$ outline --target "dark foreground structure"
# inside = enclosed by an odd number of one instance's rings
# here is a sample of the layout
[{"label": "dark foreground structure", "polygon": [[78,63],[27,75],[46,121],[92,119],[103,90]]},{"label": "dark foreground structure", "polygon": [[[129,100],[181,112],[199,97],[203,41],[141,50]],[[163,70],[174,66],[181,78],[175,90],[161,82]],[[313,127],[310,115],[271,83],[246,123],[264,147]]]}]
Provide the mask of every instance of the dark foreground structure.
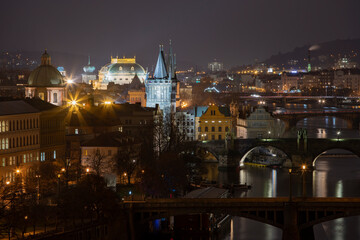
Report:
[{"label": "dark foreground structure", "polygon": [[278,198],[250,198],[216,199],[161,199],[142,201],[132,201],[124,202],[123,208],[127,213],[129,221],[129,236],[131,240],[142,239],[147,232],[149,222],[155,219],[179,215],[189,214],[210,213],[225,213],[230,215],[248,218],[283,229],[283,240],[308,240],[315,239],[314,235],[313,226],[320,223],[340,218],[359,215],[360,213],[360,198],[297,198],[291,199],[284,197]]}]

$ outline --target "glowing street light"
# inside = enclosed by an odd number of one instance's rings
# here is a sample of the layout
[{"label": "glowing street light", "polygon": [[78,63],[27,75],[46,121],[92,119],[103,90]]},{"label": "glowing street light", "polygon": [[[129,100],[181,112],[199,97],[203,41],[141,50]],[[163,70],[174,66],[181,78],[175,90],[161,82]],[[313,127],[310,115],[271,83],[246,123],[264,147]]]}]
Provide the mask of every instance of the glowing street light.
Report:
[{"label": "glowing street light", "polygon": [[71,84],[75,82],[71,79],[68,79],[67,82],[69,84]]},{"label": "glowing street light", "polygon": [[20,172],[20,170],[18,169],[16,169],[16,173],[19,174]]},{"label": "glowing street light", "polygon": [[90,169],[88,168],[86,168],[86,173],[89,173],[90,171]]},{"label": "glowing street light", "polygon": [[337,131],[337,139],[339,142],[339,136],[340,138],[341,131],[339,131],[341,130]]},{"label": "glowing street light", "polygon": [[110,105],[112,103],[109,101],[105,101],[104,104],[106,105]]},{"label": "glowing street light", "polygon": [[69,103],[71,103],[71,105],[75,106],[77,103],[75,100],[73,100]]}]

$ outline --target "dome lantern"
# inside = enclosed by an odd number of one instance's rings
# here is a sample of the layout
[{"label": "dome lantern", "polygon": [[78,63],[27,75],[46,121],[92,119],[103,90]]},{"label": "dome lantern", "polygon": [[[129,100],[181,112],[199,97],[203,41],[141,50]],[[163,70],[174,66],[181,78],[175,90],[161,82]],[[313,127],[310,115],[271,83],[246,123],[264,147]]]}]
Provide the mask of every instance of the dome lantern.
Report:
[{"label": "dome lantern", "polygon": [[47,52],[46,48],[45,51],[42,55],[41,58],[41,65],[51,65],[51,58]]}]

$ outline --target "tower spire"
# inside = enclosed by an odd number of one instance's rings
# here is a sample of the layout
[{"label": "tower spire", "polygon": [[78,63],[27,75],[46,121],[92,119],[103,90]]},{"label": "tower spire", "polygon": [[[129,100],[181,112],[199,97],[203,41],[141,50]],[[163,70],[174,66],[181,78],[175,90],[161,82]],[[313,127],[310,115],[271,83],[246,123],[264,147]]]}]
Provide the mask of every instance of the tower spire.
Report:
[{"label": "tower spire", "polygon": [[154,78],[163,79],[168,77],[168,72],[166,67],[164,55],[163,50],[163,46],[161,45],[159,45],[159,53],[157,62],[154,73]]},{"label": "tower spire", "polygon": [[88,56],[88,64],[90,67],[91,62],[90,64],[90,56]]}]

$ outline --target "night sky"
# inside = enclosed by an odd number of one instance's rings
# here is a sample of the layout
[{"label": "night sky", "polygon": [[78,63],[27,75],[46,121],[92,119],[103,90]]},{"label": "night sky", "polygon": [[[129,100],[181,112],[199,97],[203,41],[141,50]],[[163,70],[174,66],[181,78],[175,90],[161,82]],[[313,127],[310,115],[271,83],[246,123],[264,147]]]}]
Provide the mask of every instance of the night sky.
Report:
[{"label": "night sky", "polygon": [[216,58],[222,61],[228,66],[253,63],[255,58],[264,59],[279,52],[285,52],[304,45],[339,39],[360,38],[360,0],[176,0],[95,0],[2,0],[0,4],[0,50],[41,50],[46,48],[50,51],[58,51],[86,55],[90,54],[93,58],[106,59],[113,55],[137,56],[138,61],[145,67],[155,63],[159,43],[167,44],[169,37],[173,42],[174,49],[180,62],[203,65]]}]

